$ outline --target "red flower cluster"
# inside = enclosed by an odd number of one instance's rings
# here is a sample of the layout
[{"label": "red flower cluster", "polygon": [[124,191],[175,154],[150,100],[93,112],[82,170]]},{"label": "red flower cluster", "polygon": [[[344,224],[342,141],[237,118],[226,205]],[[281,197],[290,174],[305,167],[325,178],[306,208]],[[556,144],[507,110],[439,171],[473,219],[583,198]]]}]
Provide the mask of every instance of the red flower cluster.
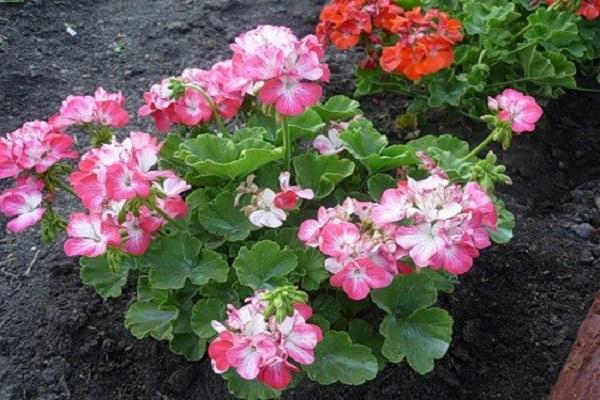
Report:
[{"label": "red flower cluster", "polygon": [[[321,14],[321,20],[317,28],[317,35],[324,44],[330,41],[339,48],[346,49],[356,46],[364,36],[367,41],[368,57],[363,67],[374,67],[378,60],[383,70],[400,74],[411,80],[418,80],[425,76],[439,71],[450,66],[454,59],[453,46],[462,40],[461,24],[458,20],[450,18],[447,14],[435,9],[423,13],[419,7],[407,12],[386,0],[335,0],[325,7]],[[394,46],[379,47],[381,42],[392,37],[398,39]]]},{"label": "red flower cluster", "polygon": [[[594,20],[600,16],[600,0],[583,0],[579,6],[577,11],[577,15],[581,16],[588,20]],[[547,0],[546,3],[547,5],[551,5],[556,1],[552,0]]]}]

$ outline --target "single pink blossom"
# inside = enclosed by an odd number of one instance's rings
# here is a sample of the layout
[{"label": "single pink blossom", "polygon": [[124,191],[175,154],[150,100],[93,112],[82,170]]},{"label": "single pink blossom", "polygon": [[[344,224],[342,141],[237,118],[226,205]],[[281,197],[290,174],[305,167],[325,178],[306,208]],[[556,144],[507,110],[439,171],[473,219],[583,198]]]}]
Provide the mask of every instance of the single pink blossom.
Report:
[{"label": "single pink blossom", "polygon": [[510,123],[513,131],[518,134],[525,132],[531,132],[535,130],[536,124],[543,114],[543,110],[537,103],[535,98],[526,95],[514,89],[506,89],[495,98],[488,98],[488,105],[490,110],[498,113],[498,118],[502,121]]},{"label": "single pink blossom", "polygon": [[19,186],[21,187],[5,190],[0,196],[0,212],[10,217],[16,217],[7,223],[8,229],[14,233],[18,233],[35,224],[40,221],[46,210],[42,205],[43,196],[39,189],[29,186]]},{"label": "single pink blossom", "polygon": [[355,261],[352,261],[345,265],[341,271],[331,276],[330,281],[331,285],[335,287],[341,287],[351,300],[361,300],[367,297],[371,289],[382,288],[389,286],[395,276],[385,269],[381,268],[376,265],[369,259],[360,259]]},{"label": "single pink blossom", "polygon": [[78,256],[96,257],[104,254],[107,250],[108,246],[119,246],[121,241],[121,236],[117,227],[108,222],[104,222],[100,214],[94,214],[88,215],[80,213],[75,213],[71,215],[67,228],[67,233],[69,237],[64,244],[64,251],[69,256]]}]

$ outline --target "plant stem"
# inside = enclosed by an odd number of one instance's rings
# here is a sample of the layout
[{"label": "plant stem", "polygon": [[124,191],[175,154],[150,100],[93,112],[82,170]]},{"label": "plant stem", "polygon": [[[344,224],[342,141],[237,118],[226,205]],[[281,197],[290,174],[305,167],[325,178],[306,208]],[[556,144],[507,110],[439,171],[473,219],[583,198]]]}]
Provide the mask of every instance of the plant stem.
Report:
[{"label": "plant stem", "polygon": [[589,88],[579,87],[575,87],[573,88],[568,88],[571,90],[586,92],[595,93],[600,93],[600,89]]},{"label": "plant stem", "polygon": [[58,187],[70,194],[74,197],[78,197],[70,187],[60,179],[56,178],[58,179],[52,179],[52,183],[56,185]]},{"label": "plant stem", "polygon": [[292,156],[291,140],[288,120],[287,116],[282,115],[280,114],[281,121],[282,127],[283,145],[285,154],[284,155],[284,160],[285,166],[287,171],[289,171],[291,167],[291,154]]},{"label": "plant stem", "polygon": [[225,126],[224,122],[215,104],[210,96],[206,92],[203,88],[198,85],[194,83],[189,83],[185,85],[191,88],[200,93],[208,104],[211,109],[213,115],[220,132],[219,136],[228,135],[229,133]]},{"label": "plant stem", "polygon": [[495,131],[492,131],[485,139],[468,154],[459,161],[465,161],[472,157],[477,156],[488,144],[492,142]]}]

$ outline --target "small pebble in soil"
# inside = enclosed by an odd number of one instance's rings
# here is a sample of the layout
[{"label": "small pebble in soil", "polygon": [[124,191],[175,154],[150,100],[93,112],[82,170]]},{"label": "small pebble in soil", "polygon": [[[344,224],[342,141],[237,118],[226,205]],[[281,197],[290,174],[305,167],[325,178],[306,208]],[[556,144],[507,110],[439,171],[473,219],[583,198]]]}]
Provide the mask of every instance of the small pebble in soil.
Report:
[{"label": "small pebble in soil", "polygon": [[585,239],[590,239],[593,235],[595,230],[593,226],[591,224],[587,223],[580,223],[582,224],[578,224],[571,226],[571,230],[578,236]]},{"label": "small pebble in soil", "polygon": [[166,30],[182,34],[190,31],[191,27],[187,22],[183,21],[173,21],[166,24]]},{"label": "small pebble in soil", "polygon": [[588,265],[592,263],[593,263],[594,259],[595,259],[593,254],[591,250],[587,248],[585,248],[582,252],[580,257],[579,260],[582,264]]}]

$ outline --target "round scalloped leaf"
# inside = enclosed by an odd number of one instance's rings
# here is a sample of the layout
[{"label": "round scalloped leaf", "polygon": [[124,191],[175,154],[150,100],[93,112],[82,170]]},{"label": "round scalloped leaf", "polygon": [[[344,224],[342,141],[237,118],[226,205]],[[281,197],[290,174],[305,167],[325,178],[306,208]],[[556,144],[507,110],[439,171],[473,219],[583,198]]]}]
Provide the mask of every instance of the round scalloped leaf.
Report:
[{"label": "round scalloped leaf", "polygon": [[214,299],[202,299],[197,302],[192,309],[191,324],[191,328],[195,334],[204,339],[209,339],[216,335],[216,333],[210,324],[214,320],[221,321],[225,319],[226,315],[226,306],[221,300],[212,298]]},{"label": "round scalloped leaf", "polygon": [[396,317],[388,314],[380,326],[380,332],[385,338],[382,348],[383,355],[392,362],[397,363],[406,358],[410,366],[420,374],[426,374],[434,368],[434,360],[442,358],[448,349],[451,341],[453,321],[451,316],[445,310],[438,308],[422,309],[417,311],[408,317]]},{"label": "round scalloped leaf", "polygon": [[372,354],[370,348],[363,345],[353,344],[348,333],[336,331],[328,331],[325,335],[324,339],[319,343],[316,349],[315,360],[311,365],[304,366],[304,370],[308,373],[309,378],[322,384],[327,385],[339,382],[350,385],[360,385],[367,381],[375,378],[378,371],[378,365],[377,360]]},{"label": "round scalloped leaf", "polygon": [[329,122],[333,120],[338,121],[347,120],[357,115],[362,114],[359,102],[343,95],[337,95],[331,97],[323,104],[311,108],[318,113],[324,122]]},{"label": "round scalloped leaf", "polygon": [[281,278],[284,278],[296,268],[298,261],[297,257],[293,250],[282,250],[277,243],[269,240],[263,240],[253,245],[251,249],[242,246],[233,264],[241,284],[257,290],[269,285],[277,284]]},{"label": "round scalloped leaf", "polygon": [[160,289],[179,289],[183,288],[187,279],[196,285],[204,285],[210,281],[223,282],[227,280],[229,267],[224,257],[215,251],[204,249],[200,251],[202,245],[200,241],[186,233],[181,232],[173,236],[162,237],[153,243],[151,250],[147,252],[144,258],[146,264],[150,265],[149,278],[153,287]]},{"label": "round scalloped leaf", "polygon": [[232,180],[245,177],[267,163],[283,158],[283,149],[275,147],[266,141],[252,137],[236,142],[228,139],[206,134],[202,134],[195,138],[186,141],[181,144],[179,150],[173,155],[177,158],[184,160],[186,164],[193,167],[198,177],[209,176],[215,176],[225,179]]},{"label": "round scalloped leaf", "polygon": [[92,258],[86,257],[80,257],[80,278],[84,284],[93,286],[99,295],[104,299],[121,296],[122,288],[127,282],[128,275],[131,264],[128,262],[122,262],[120,271],[116,272],[110,269],[106,256]]},{"label": "round scalloped leaf", "polygon": [[293,162],[296,175],[296,180],[299,185],[304,188],[311,188],[315,193],[315,199],[321,199],[327,196],[333,192],[336,185],[346,178],[353,174],[355,166],[352,161],[344,159],[339,159],[336,155],[324,156],[318,155],[314,153],[308,153],[294,158]]},{"label": "round scalloped leaf", "polygon": [[251,230],[256,229],[241,209],[234,207],[235,195],[231,192],[223,192],[217,196],[214,200],[198,209],[198,219],[203,228],[209,232],[228,241],[240,241],[246,239],[250,234]]},{"label": "round scalloped leaf", "polygon": [[177,307],[170,305],[161,305],[158,301],[150,300],[144,300],[133,303],[129,308],[126,314],[125,321],[125,325],[132,333],[136,338],[141,339],[149,335],[158,340],[171,340],[173,337],[173,322],[178,318],[178,311]]},{"label": "round scalloped leaf", "polygon": [[228,389],[236,398],[248,400],[267,400],[279,398],[281,396],[281,392],[277,390],[268,387],[256,380],[245,380],[233,371],[230,371],[222,375],[228,382]]},{"label": "round scalloped leaf", "polygon": [[187,333],[175,334],[169,344],[169,349],[176,354],[182,355],[189,361],[199,361],[204,355],[206,348],[206,341],[193,333],[189,332]]},{"label": "round scalloped leaf", "polygon": [[388,287],[371,291],[371,297],[377,306],[389,314],[396,314],[408,316],[420,308],[427,307],[433,304],[437,301],[437,289],[432,279],[428,274],[413,273],[409,275],[398,275]]}]

